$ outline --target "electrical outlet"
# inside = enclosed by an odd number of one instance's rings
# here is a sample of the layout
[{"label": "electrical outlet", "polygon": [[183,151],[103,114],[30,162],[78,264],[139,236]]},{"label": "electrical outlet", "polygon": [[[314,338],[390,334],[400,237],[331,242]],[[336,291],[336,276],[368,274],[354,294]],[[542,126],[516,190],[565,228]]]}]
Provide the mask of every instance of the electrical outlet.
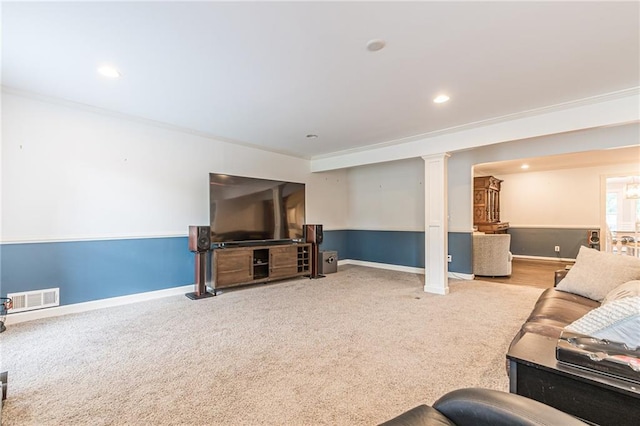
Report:
[{"label": "electrical outlet", "polygon": [[450,262],[452,262],[452,255],[448,255],[447,257],[447,261]]},{"label": "electrical outlet", "polygon": [[559,253],[560,251],[560,246],[555,246],[554,250],[555,250],[556,253]]}]

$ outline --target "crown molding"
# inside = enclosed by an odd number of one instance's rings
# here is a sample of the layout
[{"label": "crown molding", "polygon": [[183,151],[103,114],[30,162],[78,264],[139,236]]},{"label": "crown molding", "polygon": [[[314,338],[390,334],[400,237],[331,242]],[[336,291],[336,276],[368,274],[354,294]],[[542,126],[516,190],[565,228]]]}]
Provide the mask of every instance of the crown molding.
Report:
[{"label": "crown molding", "polygon": [[193,129],[141,117],[64,99],[3,85],[0,85],[0,92],[65,107],[77,109],[109,117],[116,118],[163,129],[204,138],[234,145],[310,161],[330,159],[347,155],[361,153],[377,149],[400,145],[425,139],[431,139],[439,136],[448,135],[530,117],[568,110],[582,106],[595,105],[617,99],[635,96],[640,96],[640,86],[630,88],[608,93],[524,111],[429,132],[350,149],[333,152],[329,154],[314,156],[300,156],[287,151],[267,148],[246,142],[230,139]]},{"label": "crown molding", "polygon": [[301,156],[282,150],[271,149],[245,142],[222,137],[205,132],[180,126],[132,115],[94,106],[64,99],[2,85],[0,88],[1,92],[12,95],[48,103],[64,107],[76,109],[100,115],[119,119],[163,129],[204,138],[234,145],[287,156],[308,160],[311,158]]}]

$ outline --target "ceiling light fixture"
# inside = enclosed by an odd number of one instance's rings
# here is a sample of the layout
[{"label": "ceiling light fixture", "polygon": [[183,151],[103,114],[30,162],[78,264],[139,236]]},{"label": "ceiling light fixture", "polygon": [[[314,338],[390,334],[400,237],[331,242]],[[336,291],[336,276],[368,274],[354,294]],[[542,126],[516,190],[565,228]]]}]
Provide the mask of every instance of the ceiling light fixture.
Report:
[{"label": "ceiling light fixture", "polygon": [[521,170],[522,169],[524,170],[529,169],[530,166],[527,164],[522,164],[521,166]]},{"label": "ceiling light fixture", "polygon": [[447,102],[450,98],[449,96],[442,94],[440,95],[439,95],[435,98],[433,100],[434,103],[442,103]]},{"label": "ceiling light fixture", "polygon": [[368,51],[374,52],[378,51],[382,49],[386,46],[386,42],[384,40],[380,39],[373,39],[369,41],[368,40],[366,47]]},{"label": "ceiling light fixture", "polygon": [[634,176],[633,183],[626,184],[624,195],[625,193],[625,198],[630,199],[640,199],[640,183],[636,183],[635,181],[635,177]]},{"label": "ceiling light fixture", "polygon": [[105,65],[106,66],[100,66],[98,69],[99,74],[103,76],[108,78],[115,79],[121,77],[121,73],[114,67]]}]

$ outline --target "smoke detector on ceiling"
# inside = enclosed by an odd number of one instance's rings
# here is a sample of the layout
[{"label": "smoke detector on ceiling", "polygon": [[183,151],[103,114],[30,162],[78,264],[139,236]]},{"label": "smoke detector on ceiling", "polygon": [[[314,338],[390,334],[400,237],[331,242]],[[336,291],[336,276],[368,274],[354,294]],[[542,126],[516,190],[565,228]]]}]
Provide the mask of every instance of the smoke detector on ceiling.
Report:
[{"label": "smoke detector on ceiling", "polygon": [[380,39],[373,39],[368,42],[367,41],[366,49],[372,52],[378,51],[382,49],[386,46],[386,42],[384,40]]}]

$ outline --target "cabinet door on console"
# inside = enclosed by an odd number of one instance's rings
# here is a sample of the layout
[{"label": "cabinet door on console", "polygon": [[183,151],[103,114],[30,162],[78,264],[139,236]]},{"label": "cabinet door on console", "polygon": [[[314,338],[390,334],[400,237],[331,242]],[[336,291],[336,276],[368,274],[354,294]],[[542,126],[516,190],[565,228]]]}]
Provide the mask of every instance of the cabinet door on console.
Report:
[{"label": "cabinet door on console", "polygon": [[298,272],[298,266],[297,262],[298,254],[297,246],[293,245],[288,246],[274,247],[270,248],[270,271],[269,278],[274,279],[287,276],[295,276]]},{"label": "cabinet door on console", "polygon": [[252,265],[252,258],[253,250],[247,250],[219,249],[214,251],[214,286],[217,288],[224,286],[237,285],[247,283],[253,280]]},{"label": "cabinet door on console", "polygon": [[488,194],[485,189],[474,190],[474,215],[473,219],[474,223],[484,222],[488,222]]}]

